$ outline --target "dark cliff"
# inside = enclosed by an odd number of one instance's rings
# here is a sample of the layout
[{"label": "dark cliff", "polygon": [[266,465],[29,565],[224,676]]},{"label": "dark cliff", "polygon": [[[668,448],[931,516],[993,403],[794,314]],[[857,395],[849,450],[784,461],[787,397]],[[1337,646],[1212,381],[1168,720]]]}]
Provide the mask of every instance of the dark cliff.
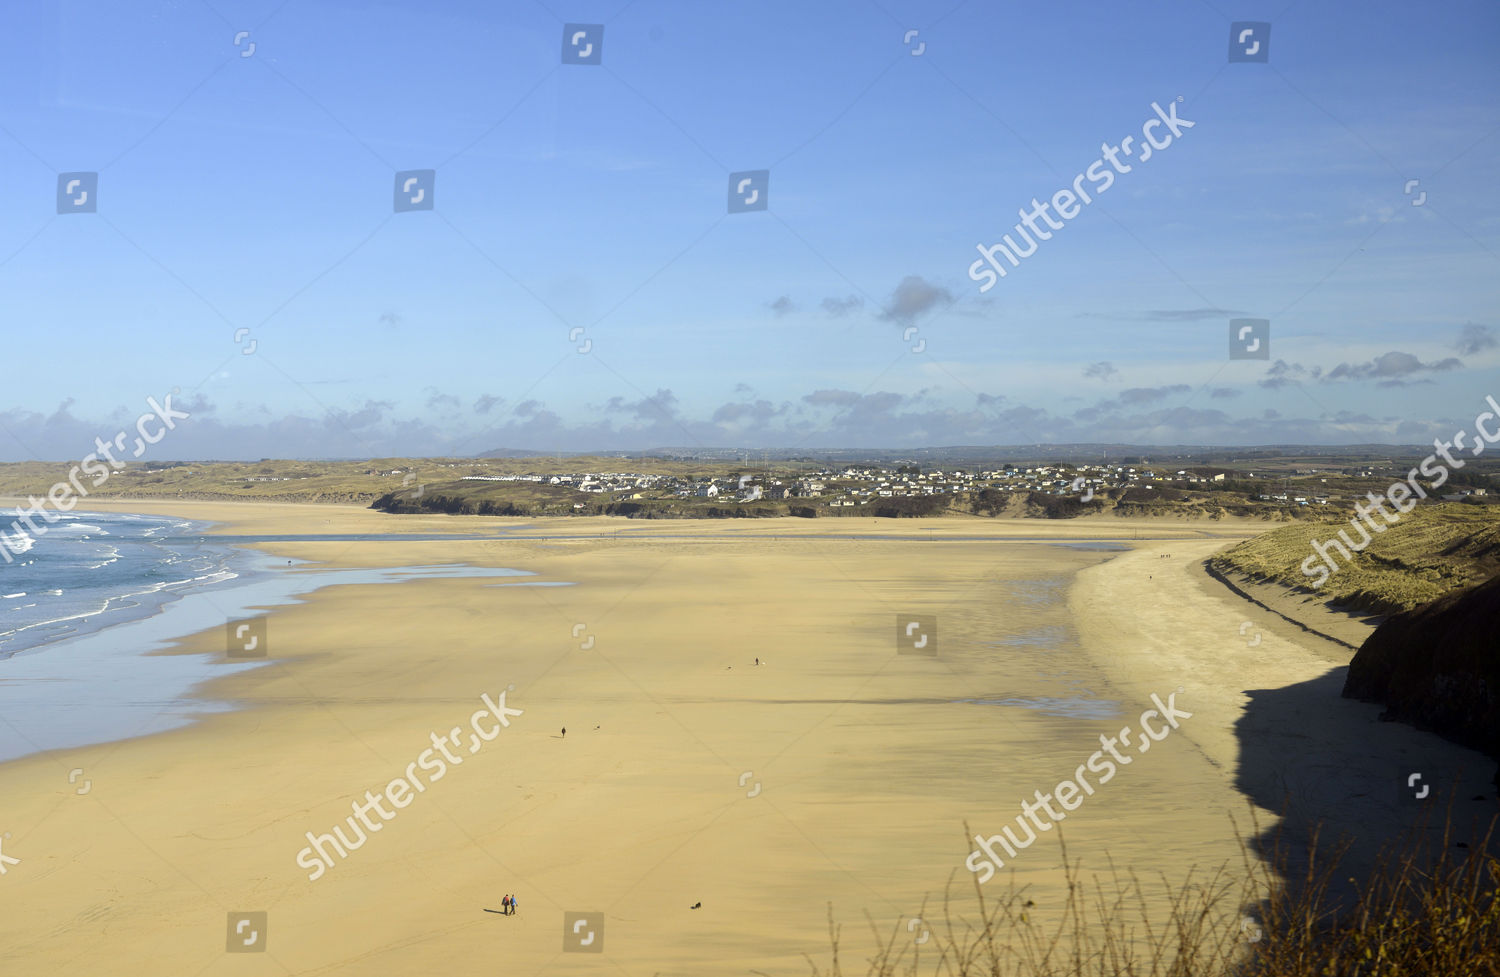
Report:
[{"label": "dark cliff", "polygon": [[1364,643],[1351,661],[1342,695],[1387,706],[1387,719],[1405,722],[1500,759],[1500,575],[1484,583],[1448,595],[1423,606],[1389,617]]}]

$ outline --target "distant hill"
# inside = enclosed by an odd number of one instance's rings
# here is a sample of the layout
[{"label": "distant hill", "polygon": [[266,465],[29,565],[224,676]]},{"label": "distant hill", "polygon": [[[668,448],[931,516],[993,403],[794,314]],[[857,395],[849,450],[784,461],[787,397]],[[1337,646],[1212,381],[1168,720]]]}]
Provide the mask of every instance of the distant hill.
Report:
[{"label": "distant hill", "polygon": [[[512,458],[516,459],[535,458],[571,458],[584,457],[586,453],[552,452],[525,449],[497,448],[476,455],[477,458]],[[595,457],[613,457],[617,459],[628,457],[622,453],[611,455],[600,454]]]},{"label": "distant hill", "polygon": [[1145,458],[1160,464],[1172,461],[1208,464],[1232,461],[1251,462],[1282,459],[1341,459],[1372,462],[1421,457],[1431,452],[1431,446],[1370,444],[1317,446],[1313,445],[1208,446],[1186,445],[1151,445],[1108,443],[1052,443],[1027,445],[963,445],[904,448],[805,448],[663,447],[623,454],[633,458],[648,457],[714,460],[754,459],[823,461],[847,464],[906,461],[947,464],[983,462],[1064,461],[1093,463]]}]

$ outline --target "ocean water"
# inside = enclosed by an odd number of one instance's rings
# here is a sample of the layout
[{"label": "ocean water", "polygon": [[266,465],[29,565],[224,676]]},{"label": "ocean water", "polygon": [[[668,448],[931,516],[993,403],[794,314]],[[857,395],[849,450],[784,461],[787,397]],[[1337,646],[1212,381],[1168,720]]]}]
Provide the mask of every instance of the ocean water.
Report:
[{"label": "ocean water", "polygon": [[[381,568],[329,569],[230,545],[251,542],[251,537],[215,536],[204,531],[208,525],[170,517],[73,512],[27,541],[7,541],[10,552],[23,551],[9,564],[0,563],[0,762],[54,749],[107,743],[183,727],[206,715],[237,707],[202,695],[201,686],[212,678],[269,665],[267,661],[232,659],[224,654],[160,655],[180,637],[225,627],[226,622],[264,614],[329,585],[397,585],[410,580],[445,578],[494,579],[490,586],[569,586],[561,581],[526,581],[529,571],[457,564]],[[0,530],[8,531],[12,519],[0,516]]]},{"label": "ocean water", "polygon": [[0,562],[0,661],[40,645],[154,614],[165,604],[195,590],[228,583],[249,572],[252,555],[222,545],[200,542],[195,534],[207,525],[165,516],[89,512],[57,513],[55,524],[33,519],[45,533],[12,532],[13,512],[0,514],[0,545],[15,554],[11,563]]}]

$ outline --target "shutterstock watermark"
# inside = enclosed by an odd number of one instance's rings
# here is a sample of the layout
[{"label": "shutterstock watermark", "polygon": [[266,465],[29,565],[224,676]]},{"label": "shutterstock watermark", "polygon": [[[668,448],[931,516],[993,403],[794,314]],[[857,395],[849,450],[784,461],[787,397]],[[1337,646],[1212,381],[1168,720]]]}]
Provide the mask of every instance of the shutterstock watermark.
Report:
[{"label": "shutterstock watermark", "polygon": [[[463,727],[455,726],[441,737],[435,732],[430,734],[432,746],[424,750],[405,768],[405,776],[392,779],[379,794],[366,790],[362,801],[351,801],[352,815],[344,819],[351,833],[346,838],[342,825],[334,825],[331,834],[316,835],[305,832],[309,845],[301,849],[296,856],[297,865],[309,871],[308,881],[316,881],[337,863],[328,848],[343,860],[365,844],[369,835],[377,832],[415,799],[415,793],[424,793],[430,785],[446,776],[450,764],[456,766],[462,763],[462,756],[450,752],[449,746],[459,746]],[[523,710],[508,708],[505,703],[505,692],[501,692],[496,702],[486,693],[480,697],[484,707],[471,715],[468,754],[476,754],[483,745],[495,739],[503,728],[509,728],[509,717],[523,715]],[[483,729],[480,724],[492,718],[499,724]],[[416,773],[419,769],[431,774],[425,781]],[[386,810],[381,801],[387,800],[395,810]],[[371,810],[380,815],[380,821],[371,820]]]},{"label": "shutterstock watermark", "polygon": [[[1461,428],[1451,440],[1433,440],[1435,450],[1409,471],[1406,479],[1394,482],[1383,495],[1367,492],[1368,502],[1355,505],[1356,516],[1349,525],[1360,534],[1361,540],[1357,545],[1346,530],[1339,530],[1336,537],[1324,541],[1312,540],[1313,554],[1301,562],[1300,568],[1304,576],[1317,578],[1310,586],[1319,589],[1340,566],[1329,549],[1341,554],[1344,563],[1352,562],[1354,554],[1363,551],[1377,535],[1396,523],[1401,515],[1411,511],[1420,499],[1428,498],[1428,492],[1418,480],[1418,474],[1431,480],[1430,490],[1436,490],[1447,482],[1453,470],[1464,468],[1466,462],[1452,453],[1455,448],[1462,451],[1469,434]],[[1477,457],[1490,445],[1500,441],[1500,427],[1491,430],[1486,422],[1500,420],[1500,405],[1492,395],[1486,395],[1486,402],[1491,409],[1477,414],[1473,423],[1477,433],[1468,452],[1471,457]],[[1371,515],[1377,511],[1385,523],[1375,522]],[[1383,505],[1387,502],[1397,511],[1389,513]]]},{"label": "shutterstock watermark", "polygon": [[[114,472],[123,469],[127,463],[116,458],[114,452],[124,450],[129,431],[123,429],[111,440],[95,439],[95,451],[87,455],[71,469],[67,478],[54,484],[43,499],[29,498],[30,507],[25,510],[18,508],[8,531],[0,529],[0,555],[6,563],[14,563],[14,557],[31,549],[35,538],[47,533],[47,525],[59,520],[47,506],[61,512],[69,512],[94,489],[101,488]],[[189,418],[191,413],[173,409],[171,394],[164,397],[165,404],[159,404],[154,397],[147,397],[148,411],[136,419],[132,458],[140,458],[149,446],[159,443],[168,431],[175,430],[175,422]],[[90,475],[92,482],[86,487],[80,480],[80,474]],[[158,421],[153,431],[148,431],[148,423]],[[43,525],[36,524],[36,516],[43,518]],[[108,467],[101,462],[101,458],[109,462]]]},{"label": "shutterstock watermark", "polygon": [[8,874],[8,866],[20,865],[22,858],[5,855],[3,851],[3,841],[10,839],[10,833],[7,832],[0,836],[0,875]]},{"label": "shutterstock watermark", "polygon": [[[980,293],[988,292],[1008,270],[996,257],[1002,255],[1013,269],[1037,251],[1040,242],[1050,240],[1054,231],[1060,230],[1065,226],[1049,214],[1049,204],[1063,220],[1071,220],[1080,214],[1082,206],[1094,200],[1084,185],[1085,180],[1090,183],[1095,194],[1101,195],[1113,185],[1117,174],[1127,174],[1134,168],[1119,157],[1134,157],[1133,144],[1142,150],[1136,162],[1145,163],[1157,152],[1165,150],[1186,130],[1195,127],[1195,122],[1177,117],[1177,102],[1170,102],[1166,110],[1154,101],[1150,106],[1156,115],[1141,126],[1142,142],[1137,144],[1134,136],[1124,137],[1118,146],[1101,143],[1101,157],[1074,177],[1070,185],[1055,192],[1048,201],[1030,200],[1030,210],[1023,207],[1017,211],[1021,221],[1013,228],[1014,233],[1025,241],[1024,249],[1011,234],[1004,235],[1001,241],[988,247],[977,243],[976,248],[982,257],[971,264],[967,272],[971,280],[981,282]],[[1168,133],[1158,140],[1157,133],[1164,127]],[[1039,219],[1046,224],[1046,228],[1038,226]]]},{"label": "shutterstock watermark", "polygon": [[[986,883],[1005,863],[997,849],[1002,849],[1007,857],[1013,858],[1036,841],[1040,833],[1044,833],[1081,806],[1085,798],[1094,794],[1097,786],[1107,784],[1117,775],[1119,768],[1131,763],[1135,757],[1121,753],[1118,747],[1132,745],[1132,729],[1126,725],[1115,736],[1099,735],[1101,747],[1075,769],[1073,777],[1059,782],[1049,794],[1038,789],[1034,792],[1035,802],[1023,801],[1014,825],[1026,833],[1023,841],[1008,823],[997,835],[973,837],[979,848],[971,852],[964,864],[969,871],[980,875],[979,883]],[[1165,704],[1157,694],[1150,696],[1154,707],[1140,714],[1137,753],[1145,754],[1153,743],[1162,741],[1179,727],[1179,720],[1191,718],[1193,714],[1175,707],[1175,695],[1182,693],[1180,689],[1168,696]],[[1086,771],[1099,775],[1096,783],[1091,783],[1085,775]],[[1156,730],[1149,720],[1157,716],[1162,723]],[[1054,798],[1063,810],[1055,810],[1052,805]],[[1038,811],[1045,811],[1046,818],[1039,816]]]}]

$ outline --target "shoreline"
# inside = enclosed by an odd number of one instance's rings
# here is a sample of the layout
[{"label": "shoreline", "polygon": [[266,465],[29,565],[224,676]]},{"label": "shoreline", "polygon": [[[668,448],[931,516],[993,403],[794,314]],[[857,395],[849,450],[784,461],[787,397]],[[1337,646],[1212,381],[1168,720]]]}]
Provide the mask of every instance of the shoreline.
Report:
[{"label": "shoreline", "polygon": [[[323,588],[398,584],[412,579],[456,576],[468,579],[504,578],[522,586],[528,570],[466,566],[394,566],[370,569],[317,567],[298,560],[281,567],[279,557],[263,549],[226,545],[242,554],[238,577],[187,589],[125,618],[18,650],[0,661],[0,713],[8,720],[0,732],[0,764],[59,750],[110,747],[143,737],[193,727],[197,713],[219,714],[246,708],[245,704],[215,693],[211,687],[225,675],[267,666],[271,659],[229,656],[222,644],[226,622],[264,617],[308,601]],[[9,720],[30,718],[40,728],[42,717],[64,713],[73,702],[93,703],[85,720],[45,726],[55,739],[39,744]],[[121,698],[151,701],[150,715],[118,705]]]},{"label": "shoreline", "polygon": [[[29,625],[13,633],[19,634],[29,630],[64,625],[73,629],[53,635],[31,644],[21,644],[0,654],[0,661],[41,652],[49,647],[87,638],[105,631],[158,616],[174,603],[189,596],[231,589],[252,581],[264,570],[265,554],[253,554],[241,548],[219,544],[224,555],[223,568],[231,576],[221,580],[190,580],[177,582],[178,590],[163,586],[155,590],[141,590],[107,597],[107,603],[137,601],[132,605],[111,607]],[[209,532],[215,524],[199,520],[183,520],[192,535]],[[69,515],[79,516],[112,514],[101,510],[77,510]],[[84,627],[74,623],[81,619],[92,626]],[[136,515],[121,511],[114,515]]]}]

